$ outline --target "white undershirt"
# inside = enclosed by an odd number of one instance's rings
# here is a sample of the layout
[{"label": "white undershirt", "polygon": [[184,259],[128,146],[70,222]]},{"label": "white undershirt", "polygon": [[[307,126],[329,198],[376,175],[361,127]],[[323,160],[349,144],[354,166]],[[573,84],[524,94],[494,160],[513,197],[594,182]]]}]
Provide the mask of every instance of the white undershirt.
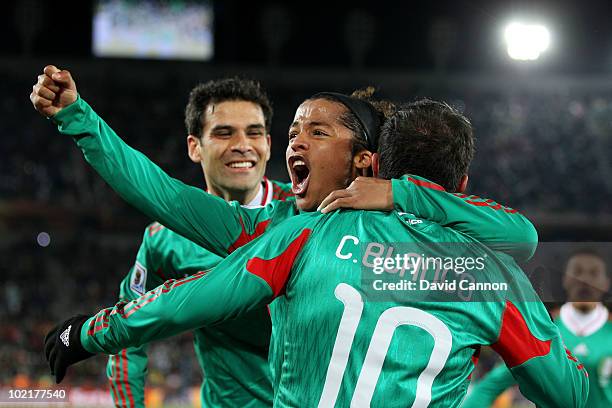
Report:
[{"label": "white undershirt", "polygon": [[588,336],[594,333],[598,330],[608,321],[609,315],[608,309],[599,302],[594,309],[586,313],[579,312],[571,303],[565,303],[560,309],[560,318],[564,325],[576,336]]},{"label": "white undershirt", "polygon": [[[263,203],[263,205],[267,204],[271,201],[273,193],[272,184],[268,179],[264,178],[263,183],[260,183],[258,192],[256,195],[249,203],[242,205],[242,207],[249,208],[261,207]],[[265,196],[265,201],[263,200],[264,188],[263,188],[265,182],[267,188],[264,190],[267,191],[266,198]]]}]

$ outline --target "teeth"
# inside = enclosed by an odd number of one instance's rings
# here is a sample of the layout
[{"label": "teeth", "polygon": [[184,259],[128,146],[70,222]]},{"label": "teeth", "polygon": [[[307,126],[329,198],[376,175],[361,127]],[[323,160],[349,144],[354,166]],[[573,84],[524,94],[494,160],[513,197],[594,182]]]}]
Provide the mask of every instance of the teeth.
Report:
[{"label": "teeth", "polygon": [[234,168],[249,168],[253,167],[253,163],[251,162],[234,162],[229,164],[229,167]]},{"label": "teeth", "polygon": [[305,166],[305,162],[301,160],[300,161],[299,159],[294,161],[293,166],[294,167],[299,166],[297,165]]}]

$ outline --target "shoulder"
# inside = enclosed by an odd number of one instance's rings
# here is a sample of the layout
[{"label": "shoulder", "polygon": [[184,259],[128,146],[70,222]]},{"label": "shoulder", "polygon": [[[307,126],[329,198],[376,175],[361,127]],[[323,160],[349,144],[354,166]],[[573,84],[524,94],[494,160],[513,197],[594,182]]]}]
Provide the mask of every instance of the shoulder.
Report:
[{"label": "shoulder", "polygon": [[289,183],[281,182],[276,180],[272,180],[264,179],[267,183],[268,181],[272,191],[272,200],[284,201],[290,198],[293,198],[293,194],[291,190],[291,184]]}]

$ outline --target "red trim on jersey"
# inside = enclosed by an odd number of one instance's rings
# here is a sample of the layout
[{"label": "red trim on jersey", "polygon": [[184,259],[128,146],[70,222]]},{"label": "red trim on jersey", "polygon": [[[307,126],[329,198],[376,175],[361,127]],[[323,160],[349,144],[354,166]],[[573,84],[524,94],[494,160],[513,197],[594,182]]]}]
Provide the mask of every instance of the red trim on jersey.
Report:
[{"label": "red trim on jersey", "polygon": [[577,358],[572,355],[569,349],[565,348],[565,351],[568,359],[572,360],[570,361],[578,362]]},{"label": "red trim on jersey", "polygon": [[293,193],[290,191],[284,190],[278,185],[272,182],[271,182],[273,194],[272,195],[272,200],[286,201],[289,197],[293,197]]},{"label": "red trim on jersey", "polygon": [[116,381],[120,398],[121,403],[121,407],[126,407],[125,393],[124,392],[121,385],[122,381],[121,379],[123,375],[123,374],[120,367],[120,355],[115,355],[115,360],[116,370],[120,373],[117,377]]},{"label": "red trim on jersey", "polygon": [[[583,370],[584,368],[584,365],[578,361],[579,360],[575,357],[573,355],[570,350],[566,347],[564,346],[567,358],[572,361],[578,363],[576,367],[579,370]],[[589,376],[587,371],[585,370],[584,369],[584,374],[588,377]]]},{"label": "red trim on jersey", "polygon": [[488,203],[480,201],[476,202],[477,201],[466,200],[466,203],[476,206],[479,206],[490,207]]},{"label": "red trim on jersey", "polygon": [[504,359],[509,368],[520,365],[532,358],[547,355],[550,351],[551,340],[543,341],[538,339],[532,334],[519,310],[508,300],[502,317],[502,325],[498,341],[490,346]]},{"label": "red trim on jersey", "polygon": [[129,303],[127,307],[123,308],[118,308],[112,313],[118,313],[123,318],[127,318],[145,305],[154,301],[161,295],[167,292],[186,283],[197,280],[203,277],[208,271],[201,271],[182,279],[176,280],[169,280],[155,290],[146,294],[135,300]]},{"label": "red trim on jersey", "polygon": [[129,403],[131,408],[135,406],[133,397],[130,385],[129,386],[128,375],[127,349],[122,349],[121,354],[123,365],[123,375],[125,386],[128,396]]},{"label": "red trim on jersey", "polygon": [[265,280],[273,291],[274,297],[276,297],[284,291],[291,269],[298,254],[306,242],[311,232],[311,229],[304,229],[298,237],[292,241],[286,249],[279,255],[269,260],[265,260],[257,257],[249,259],[246,266],[247,271]]},{"label": "red trim on jersey", "polygon": [[114,355],[110,355],[111,365],[111,375],[109,379],[109,386],[113,395],[113,400],[114,400],[117,405],[118,403],[118,398],[117,391],[115,383],[116,379],[116,375],[114,363]]},{"label": "red trim on jersey", "polygon": [[244,223],[241,216],[240,221],[242,230],[239,236],[234,243],[229,246],[228,250],[228,254],[233,252],[240,247],[245,245],[256,238],[263,234],[270,223],[271,219],[266,220],[259,223],[255,226],[255,230],[253,234],[248,234],[245,228]]},{"label": "red trim on jersey", "polygon": [[112,309],[104,309],[97,314],[95,319],[90,321],[87,333],[90,336],[94,334],[103,329],[108,327],[109,316],[110,316]]},{"label": "red trim on jersey", "polygon": [[153,223],[148,229],[149,233],[150,238],[151,237],[156,233],[165,227],[157,222]]},{"label": "red trim on jersey", "polygon": [[262,196],[261,200],[260,205],[263,206],[267,204],[267,199],[269,187],[269,183],[267,178],[265,177],[264,176],[263,181],[264,187]]},{"label": "red trim on jersey", "polygon": [[423,187],[428,188],[439,191],[445,191],[445,189],[441,186],[435,183],[421,180],[410,177],[408,177],[408,181],[412,182],[417,185]]},{"label": "red trim on jersey", "polygon": [[517,213],[518,211],[514,209],[507,207],[503,207],[501,204],[497,203],[491,199],[489,199],[485,201],[476,201],[466,200],[466,204],[467,203],[471,205],[482,207],[488,207],[494,210],[499,210],[503,208],[506,213]]},{"label": "red trim on jersey", "polygon": [[[471,360],[473,364],[473,371],[476,367],[480,357],[481,347],[479,346],[477,346],[476,350],[475,350],[473,355],[471,356]],[[471,380],[473,372],[468,376],[468,380]]]}]

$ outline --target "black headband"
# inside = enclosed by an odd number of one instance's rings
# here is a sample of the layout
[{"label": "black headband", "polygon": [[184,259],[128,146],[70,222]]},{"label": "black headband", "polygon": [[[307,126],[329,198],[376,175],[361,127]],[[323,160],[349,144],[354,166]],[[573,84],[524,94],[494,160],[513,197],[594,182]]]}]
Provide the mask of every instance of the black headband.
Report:
[{"label": "black headband", "polygon": [[330,97],[345,105],[358,119],[365,130],[365,137],[369,151],[377,152],[380,121],[378,113],[374,107],[368,102],[340,93],[330,92],[322,92],[314,95],[309,99],[315,99],[323,97]]}]

